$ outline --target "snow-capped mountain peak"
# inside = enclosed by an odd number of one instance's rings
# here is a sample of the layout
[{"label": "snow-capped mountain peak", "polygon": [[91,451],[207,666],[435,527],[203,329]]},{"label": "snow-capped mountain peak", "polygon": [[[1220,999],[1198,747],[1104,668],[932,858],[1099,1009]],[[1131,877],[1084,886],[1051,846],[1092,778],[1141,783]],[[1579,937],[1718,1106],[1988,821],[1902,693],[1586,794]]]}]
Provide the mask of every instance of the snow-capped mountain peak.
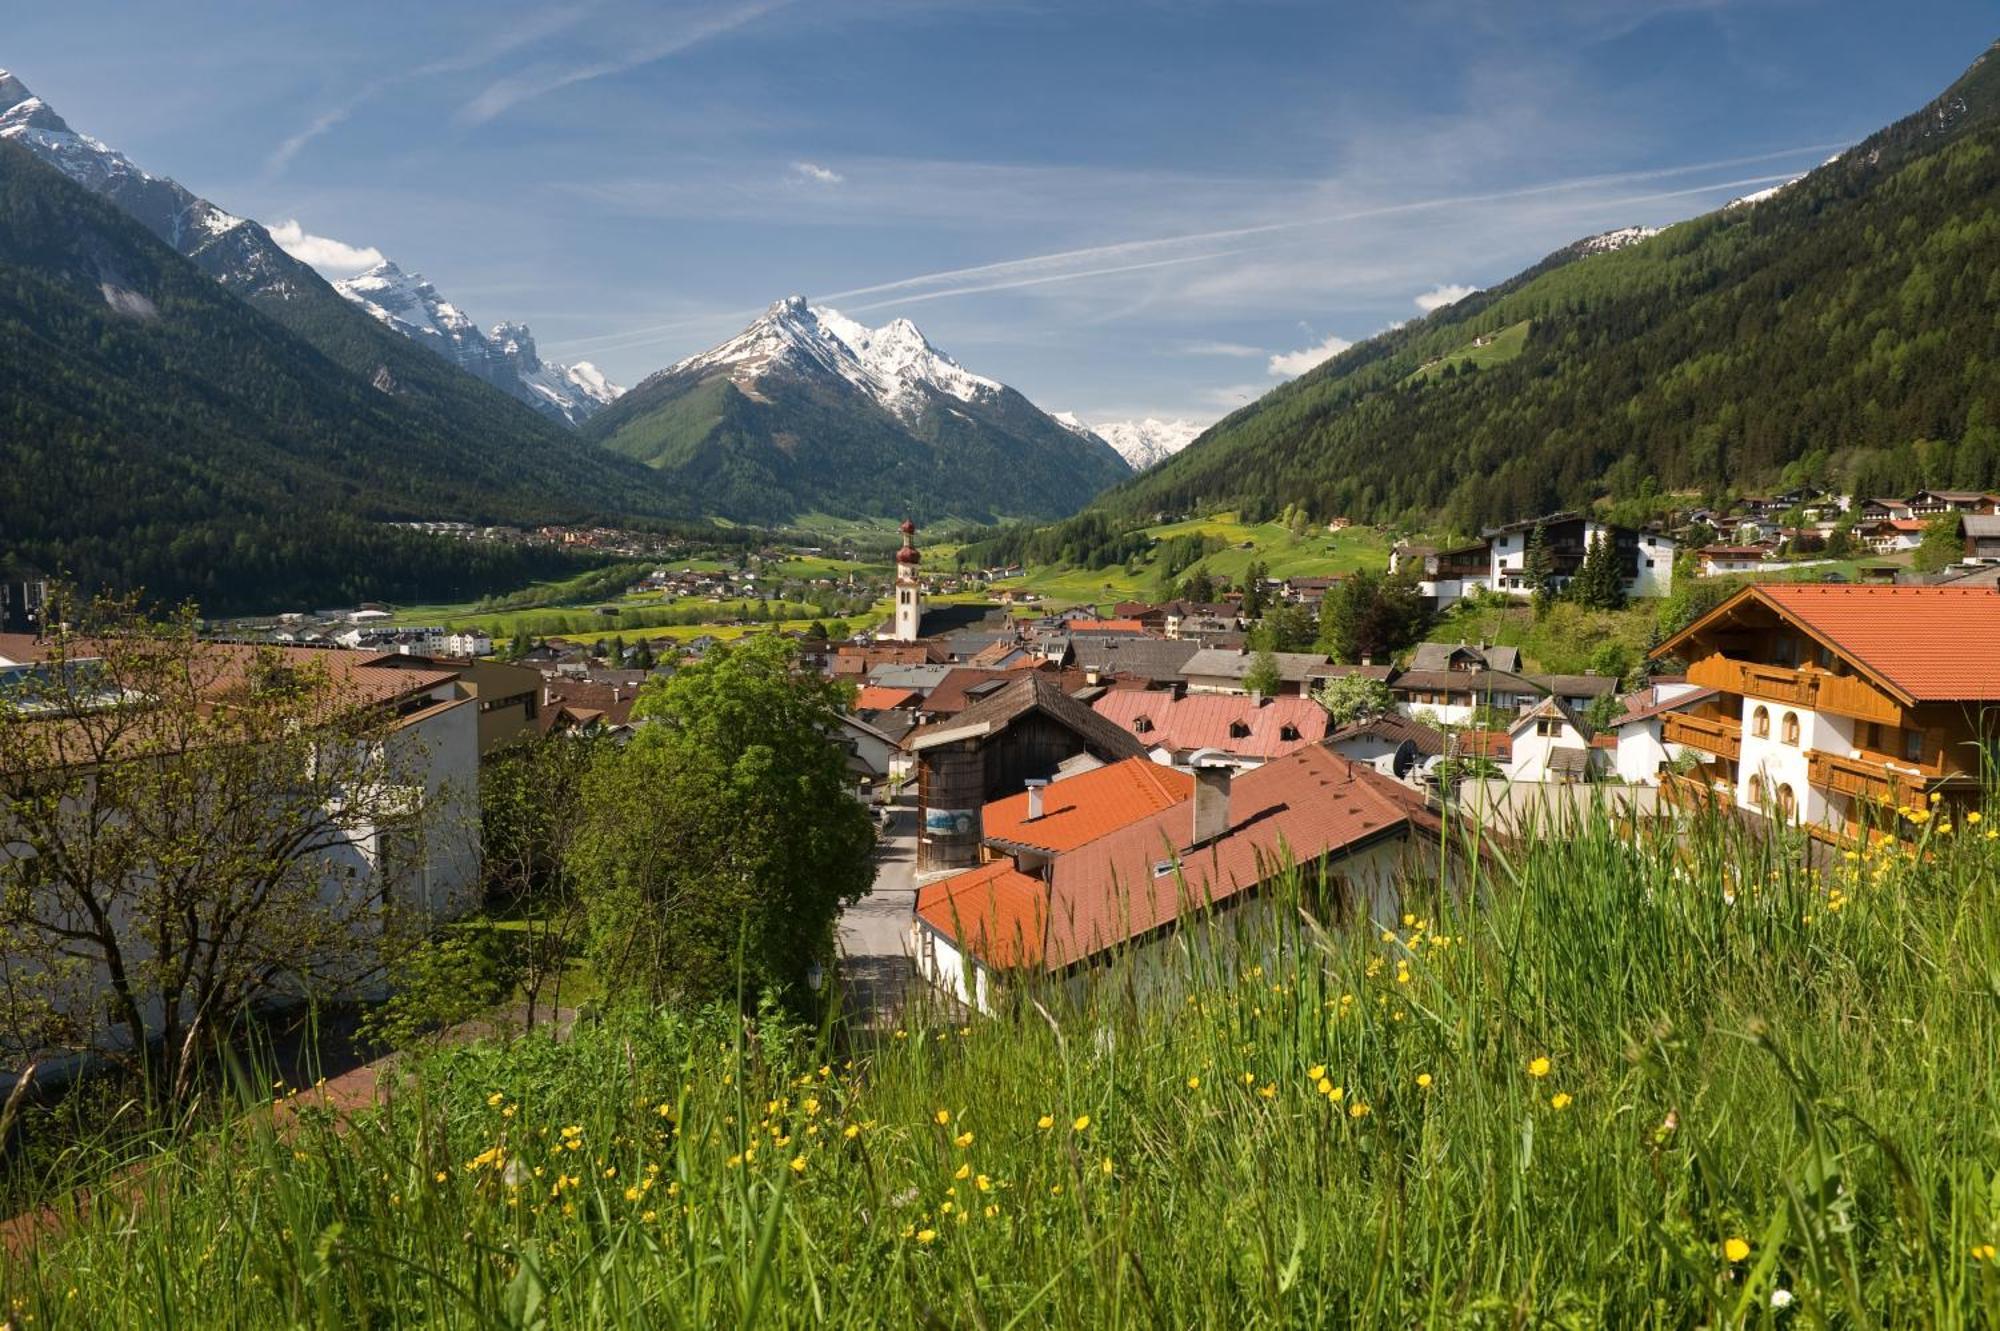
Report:
[{"label": "snow-capped mountain peak", "polygon": [[774,370],[815,371],[833,374],[857,387],[900,418],[909,419],[920,413],[929,394],[938,393],[969,403],[1001,394],[1004,385],[969,371],[931,344],[913,322],[900,318],[874,329],[829,308],[815,306],[799,295],[775,302],[761,317],[730,340],[667,368],[666,375],[698,374],[724,368],[738,387],[754,394],[755,381]]},{"label": "snow-capped mountain peak", "polygon": [[151,176],[118,151],[90,136],[74,131],[60,115],[9,71],[0,70],[0,138],[16,142],[93,192],[107,195],[164,235],[176,247],[189,254],[240,226],[244,219],[232,215],[166,179]]},{"label": "snow-capped mountain peak", "polygon": [[483,379],[574,425],[622,392],[587,361],[568,366],[541,361],[527,325],[503,321],[485,333],[464,311],[442,296],[429,281],[386,259],[359,274],[333,283],[337,291],[381,322]]},{"label": "snow-capped mountain peak", "polygon": [[1580,255],[1590,255],[1615,251],[1643,241],[1659,233],[1659,228],[1640,226],[1627,226],[1595,235],[1576,242],[1571,248]]},{"label": "snow-capped mountain peak", "polygon": [[1164,420],[1148,418],[1089,425],[1071,412],[1054,413],[1054,419],[1077,434],[1098,439],[1109,445],[1136,471],[1142,471],[1170,457],[1188,445],[1207,428],[1203,424],[1183,419]]}]

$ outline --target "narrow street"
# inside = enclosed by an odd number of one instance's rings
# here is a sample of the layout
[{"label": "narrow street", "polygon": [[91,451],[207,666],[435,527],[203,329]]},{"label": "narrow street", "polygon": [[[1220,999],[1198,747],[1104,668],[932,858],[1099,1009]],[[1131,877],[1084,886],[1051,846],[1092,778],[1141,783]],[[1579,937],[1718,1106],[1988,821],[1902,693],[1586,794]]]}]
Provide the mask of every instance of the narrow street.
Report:
[{"label": "narrow street", "polygon": [[890,823],[877,850],[877,874],[872,892],[843,913],[839,928],[843,978],[848,987],[848,1010],[865,1009],[877,1020],[895,1011],[912,976],[908,947],[908,932],[915,900],[916,811],[913,797],[903,796],[894,803]]}]

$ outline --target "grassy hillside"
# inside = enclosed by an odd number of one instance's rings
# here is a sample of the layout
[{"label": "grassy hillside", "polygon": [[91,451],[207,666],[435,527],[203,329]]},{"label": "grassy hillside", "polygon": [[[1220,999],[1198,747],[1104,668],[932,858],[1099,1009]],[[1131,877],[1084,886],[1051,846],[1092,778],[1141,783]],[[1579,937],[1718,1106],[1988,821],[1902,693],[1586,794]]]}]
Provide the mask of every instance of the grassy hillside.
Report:
[{"label": "grassy hillside", "polygon": [[0,361],[0,397],[9,418],[0,449],[10,486],[0,517],[0,564],[24,563],[87,582],[199,598],[209,612],[416,595],[463,597],[580,567],[560,555],[437,541],[380,526],[393,518],[513,519],[582,516],[595,505],[642,506],[654,478],[626,462],[581,451],[530,411],[411,346],[425,371],[457,376],[479,390],[468,404],[379,389],[228,292],[121,212],[11,144],[0,145],[0,321],[8,351]]},{"label": "grassy hillside", "polygon": [[1303,501],[1314,514],[1397,519],[1464,530],[1608,496],[1627,500],[1679,489],[1713,493],[1805,476],[1868,493],[1902,493],[1924,485],[2000,486],[2000,281],[1992,258],[2000,238],[2000,59],[1986,56],[1939,100],[1763,202],[1714,212],[1612,253],[1566,250],[1516,278],[1353,348],[1224,420],[1187,450],[1100,499],[1100,506],[1127,519],[1247,501],[1267,509]]},{"label": "grassy hillside", "polygon": [[[771,1020],[647,1014],[581,1029],[571,1041],[494,1044],[417,1058],[393,1103],[342,1127],[306,1099],[282,1136],[249,1125],[161,1149],[129,1183],[55,1206],[48,1231],[5,1268],[4,1291],[21,1326],[227,1324],[347,1326],[1582,1327],[1989,1325],[2000,1318],[2000,1159],[1989,1112],[2000,1052],[1991,958],[2000,952],[1999,849],[1990,830],[1929,821],[1922,856],[1880,855],[1816,877],[1785,856],[1708,826],[1687,842],[1602,825],[1492,858],[1471,913],[1412,882],[1407,914],[1391,926],[1307,931],[1288,910],[1220,954],[1169,949],[1155,1000],[1135,1007],[1122,969],[1087,994],[973,1022],[919,1009],[895,1030],[790,1030]],[[94,1162],[83,1150],[48,1182],[54,1193]]]}]

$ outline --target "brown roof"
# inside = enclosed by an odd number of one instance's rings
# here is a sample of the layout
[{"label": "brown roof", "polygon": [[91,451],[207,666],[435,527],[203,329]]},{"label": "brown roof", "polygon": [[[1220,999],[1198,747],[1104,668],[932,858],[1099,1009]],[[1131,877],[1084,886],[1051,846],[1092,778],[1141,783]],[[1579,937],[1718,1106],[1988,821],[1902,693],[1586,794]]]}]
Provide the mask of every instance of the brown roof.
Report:
[{"label": "brown roof", "polygon": [[948,672],[923,700],[922,711],[941,717],[956,715],[995,689],[1018,677],[1013,672],[969,667],[955,667]]},{"label": "brown roof", "polygon": [[853,705],[855,711],[868,711],[891,710],[917,705],[923,699],[916,690],[878,685],[865,685],[857,691]]},{"label": "brown roof", "polygon": [[959,737],[974,738],[1003,730],[1029,712],[1040,711],[1072,731],[1099,755],[1114,759],[1143,755],[1145,749],[1131,735],[1095,714],[1090,707],[1066,694],[1056,673],[1038,670],[1011,673],[1006,687],[970,705],[956,715],[919,728],[906,737],[905,746],[913,751]]},{"label": "brown roof", "polygon": [[1344,741],[1374,736],[1398,745],[1407,740],[1414,744],[1418,752],[1427,756],[1443,754],[1448,746],[1445,733],[1396,713],[1385,714],[1345,726],[1328,736],[1326,743],[1336,745]]},{"label": "brown roof", "polygon": [[1793,584],[1760,584],[1745,588],[1654,651],[1659,656],[1677,654],[1687,642],[1752,599],[1762,602],[1911,702],[2000,699],[2000,594],[1984,587]]},{"label": "brown roof", "polygon": [[537,716],[538,727],[544,732],[570,725],[586,725],[600,721],[612,727],[628,725],[638,689],[616,685],[545,677],[543,701]]}]

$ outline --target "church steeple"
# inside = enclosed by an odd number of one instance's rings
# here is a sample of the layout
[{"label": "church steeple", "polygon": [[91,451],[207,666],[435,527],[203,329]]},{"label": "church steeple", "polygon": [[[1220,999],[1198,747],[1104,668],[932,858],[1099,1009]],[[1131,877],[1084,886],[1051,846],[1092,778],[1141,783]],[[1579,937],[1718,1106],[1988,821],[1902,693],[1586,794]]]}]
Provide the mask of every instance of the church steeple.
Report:
[{"label": "church steeple", "polygon": [[893,639],[900,642],[912,643],[918,640],[922,616],[922,590],[918,580],[921,557],[914,543],[916,527],[913,521],[905,519],[900,526],[904,541],[896,556],[895,617]]}]

